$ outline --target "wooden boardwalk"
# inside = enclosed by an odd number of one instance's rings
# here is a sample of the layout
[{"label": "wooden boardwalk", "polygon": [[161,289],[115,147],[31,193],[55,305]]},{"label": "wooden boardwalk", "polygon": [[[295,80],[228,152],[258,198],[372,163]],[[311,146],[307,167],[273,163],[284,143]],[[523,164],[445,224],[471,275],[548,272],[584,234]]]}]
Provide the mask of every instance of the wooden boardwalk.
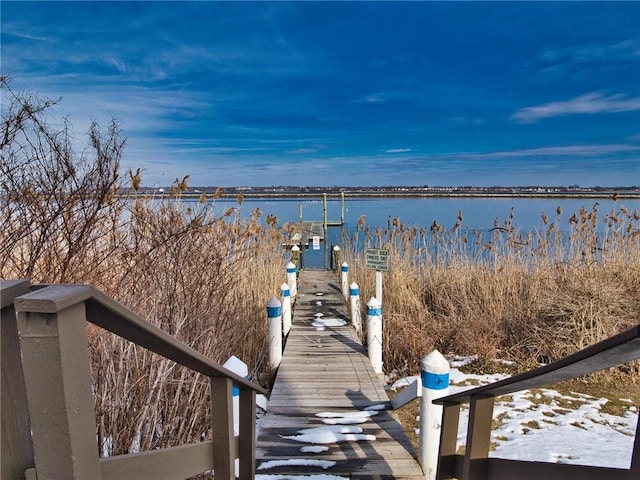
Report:
[{"label": "wooden boardwalk", "polygon": [[268,405],[268,411],[262,421],[257,443],[257,475],[328,475],[360,479],[425,478],[414,456],[413,449],[403,429],[392,410],[380,377],[375,373],[360,341],[351,326],[314,326],[313,322],[319,318],[327,325],[336,321],[327,319],[342,319],[348,322],[345,304],[334,273],[328,271],[302,270],[299,279],[292,326]]}]

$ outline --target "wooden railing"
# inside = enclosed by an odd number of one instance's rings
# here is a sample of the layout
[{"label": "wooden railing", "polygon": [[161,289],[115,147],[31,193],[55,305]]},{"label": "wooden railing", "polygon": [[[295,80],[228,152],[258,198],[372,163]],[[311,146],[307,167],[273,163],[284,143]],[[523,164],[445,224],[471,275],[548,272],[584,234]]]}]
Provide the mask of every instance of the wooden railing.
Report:
[{"label": "wooden railing", "polygon": [[[640,478],[640,426],[636,428],[634,445],[629,469],[511,460],[489,457],[490,440],[494,401],[495,397],[533,388],[538,388],[628,362],[640,358],[640,324],[624,332],[553,363],[501,381],[437,399],[433,402],[443,405],[443,414],[437,478],[442,479],[525,480],[534,479],[583,480],[636,480]],[[456,454],[457,448],[456,444],[461,404],[469,404],[469,417],[465,451],[464,455]]]},{"label": "wooden railing", "polygon": [[[3,281],[1,285],[2,325],[2,450],[1,479],[38,479],[118,480],[135,479],[172,480],[190,477],[215,469],[215,479],[235,479],[235,458],[239,464],[239,479],[255,478],[255,418],[256,392],[266,393],[263,389],[218,365],[91,286],[85,285],[54,285],[41,288],[31,287],[27,281]],[[211,411],[213,440],[170,448],[99,459],[95,423],[86,320],[166,358],[208,377],[211,385]],[[233,386],[239,388],[239,436],[233,435]]]}]

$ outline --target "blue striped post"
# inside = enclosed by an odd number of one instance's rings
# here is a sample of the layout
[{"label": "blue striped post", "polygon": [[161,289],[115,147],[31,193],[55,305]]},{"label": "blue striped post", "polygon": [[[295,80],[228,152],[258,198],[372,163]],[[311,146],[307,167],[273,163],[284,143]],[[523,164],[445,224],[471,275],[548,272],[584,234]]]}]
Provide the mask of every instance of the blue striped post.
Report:
[{"label": "blue striped post", "polygon": [[360,298],[359,287],[357,283],[353,282],[350,286],[349,291],[350,300],[351,322],[355,329],[358,336],[360,336],[362,332],[362,325],[360,309]]},{"label": "blue striped post", "polygon": [[383,339],[382,306],[379,300],[372,296],[367,305],[367,338],[369,358],[376,373],[383,373],[382,341]]},{"label": "blue striped post", "polygon": [[282,357],[282,333],[281,310],[281,302],[276,297],[272,297],[267,305],[268,327],[269,349],[269,361],[270,367],[274,369],[278,367]]},{"label": "blue striped post", "polygon": [[341,266],[341,287],[344,299],[347,300],[349,296],[348,275],[349,268],[347,262],[343,262]]},{"label": "blue striped post", "polygon": [[421,360],[421,371],[422,393],[420,407],[419,460],[427,480],[436,480],[443,406],[432,404],[433,400],[447,395],[449,391],[449,375],[450,367],[448,361],[435,349]]},{"label": "blue striped post", "polygon": [[282,318],[283,332],[285,338],[291,329],[292,319],[291,299],[289,286],[284,282],[281,287],[282,299]]},{"label": "blue striped post", "polygon": [[[235,356],[231,356],[223,365],[223,367],[244,378],[248,378],[248,366]],[[240,391],[238,387],[234,386],[233,389],[233,414],[234,434],[239,435],[239,397]]]},{"label": "blue striped post", "polygon": [[296,266],[293,262],[289,262],[286,267],[287,275],[287,283],[290,288],[290,296],[293,298],[297,295],[297,271]]}]

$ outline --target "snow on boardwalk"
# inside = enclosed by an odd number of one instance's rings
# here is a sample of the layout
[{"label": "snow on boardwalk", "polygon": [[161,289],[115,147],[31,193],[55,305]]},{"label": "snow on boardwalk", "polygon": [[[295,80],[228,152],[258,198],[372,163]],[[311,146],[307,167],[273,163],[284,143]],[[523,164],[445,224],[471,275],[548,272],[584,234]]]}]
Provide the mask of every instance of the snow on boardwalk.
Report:
[{"label": "snow on boardwalk", "polygon": [[412,447],[391,407],[380,377],[375,373],[353,328],[348,325],[347,312],[335,273],[326,271],[305,270],[300,273],[292,326],[269,402],[268,411],[262,421],[257,443],[257,478],[271,479],[298,476],[311,476],[316,479],[327,478],[425,478],[415,458]]}]

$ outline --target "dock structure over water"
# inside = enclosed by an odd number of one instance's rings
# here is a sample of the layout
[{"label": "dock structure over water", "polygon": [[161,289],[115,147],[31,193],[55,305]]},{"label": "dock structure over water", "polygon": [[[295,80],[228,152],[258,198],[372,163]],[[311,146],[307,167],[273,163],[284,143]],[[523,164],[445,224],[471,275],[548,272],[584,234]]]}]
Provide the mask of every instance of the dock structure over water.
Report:
[{"label": "dock structure over water", "polygon": [[292,328],[287,338],[283,356],[272,390],[267,413],[262,422],[256,450],[256,473],[272,475],[308,475],[321,474],[353,478],[397,479],[425,478],[415,458],[413,449],[399,421],[393,412],[380,376],[376,374],[355,331],[348,323],[345,304],[335,274],[324,270],[303,270],[299,276]]}]

